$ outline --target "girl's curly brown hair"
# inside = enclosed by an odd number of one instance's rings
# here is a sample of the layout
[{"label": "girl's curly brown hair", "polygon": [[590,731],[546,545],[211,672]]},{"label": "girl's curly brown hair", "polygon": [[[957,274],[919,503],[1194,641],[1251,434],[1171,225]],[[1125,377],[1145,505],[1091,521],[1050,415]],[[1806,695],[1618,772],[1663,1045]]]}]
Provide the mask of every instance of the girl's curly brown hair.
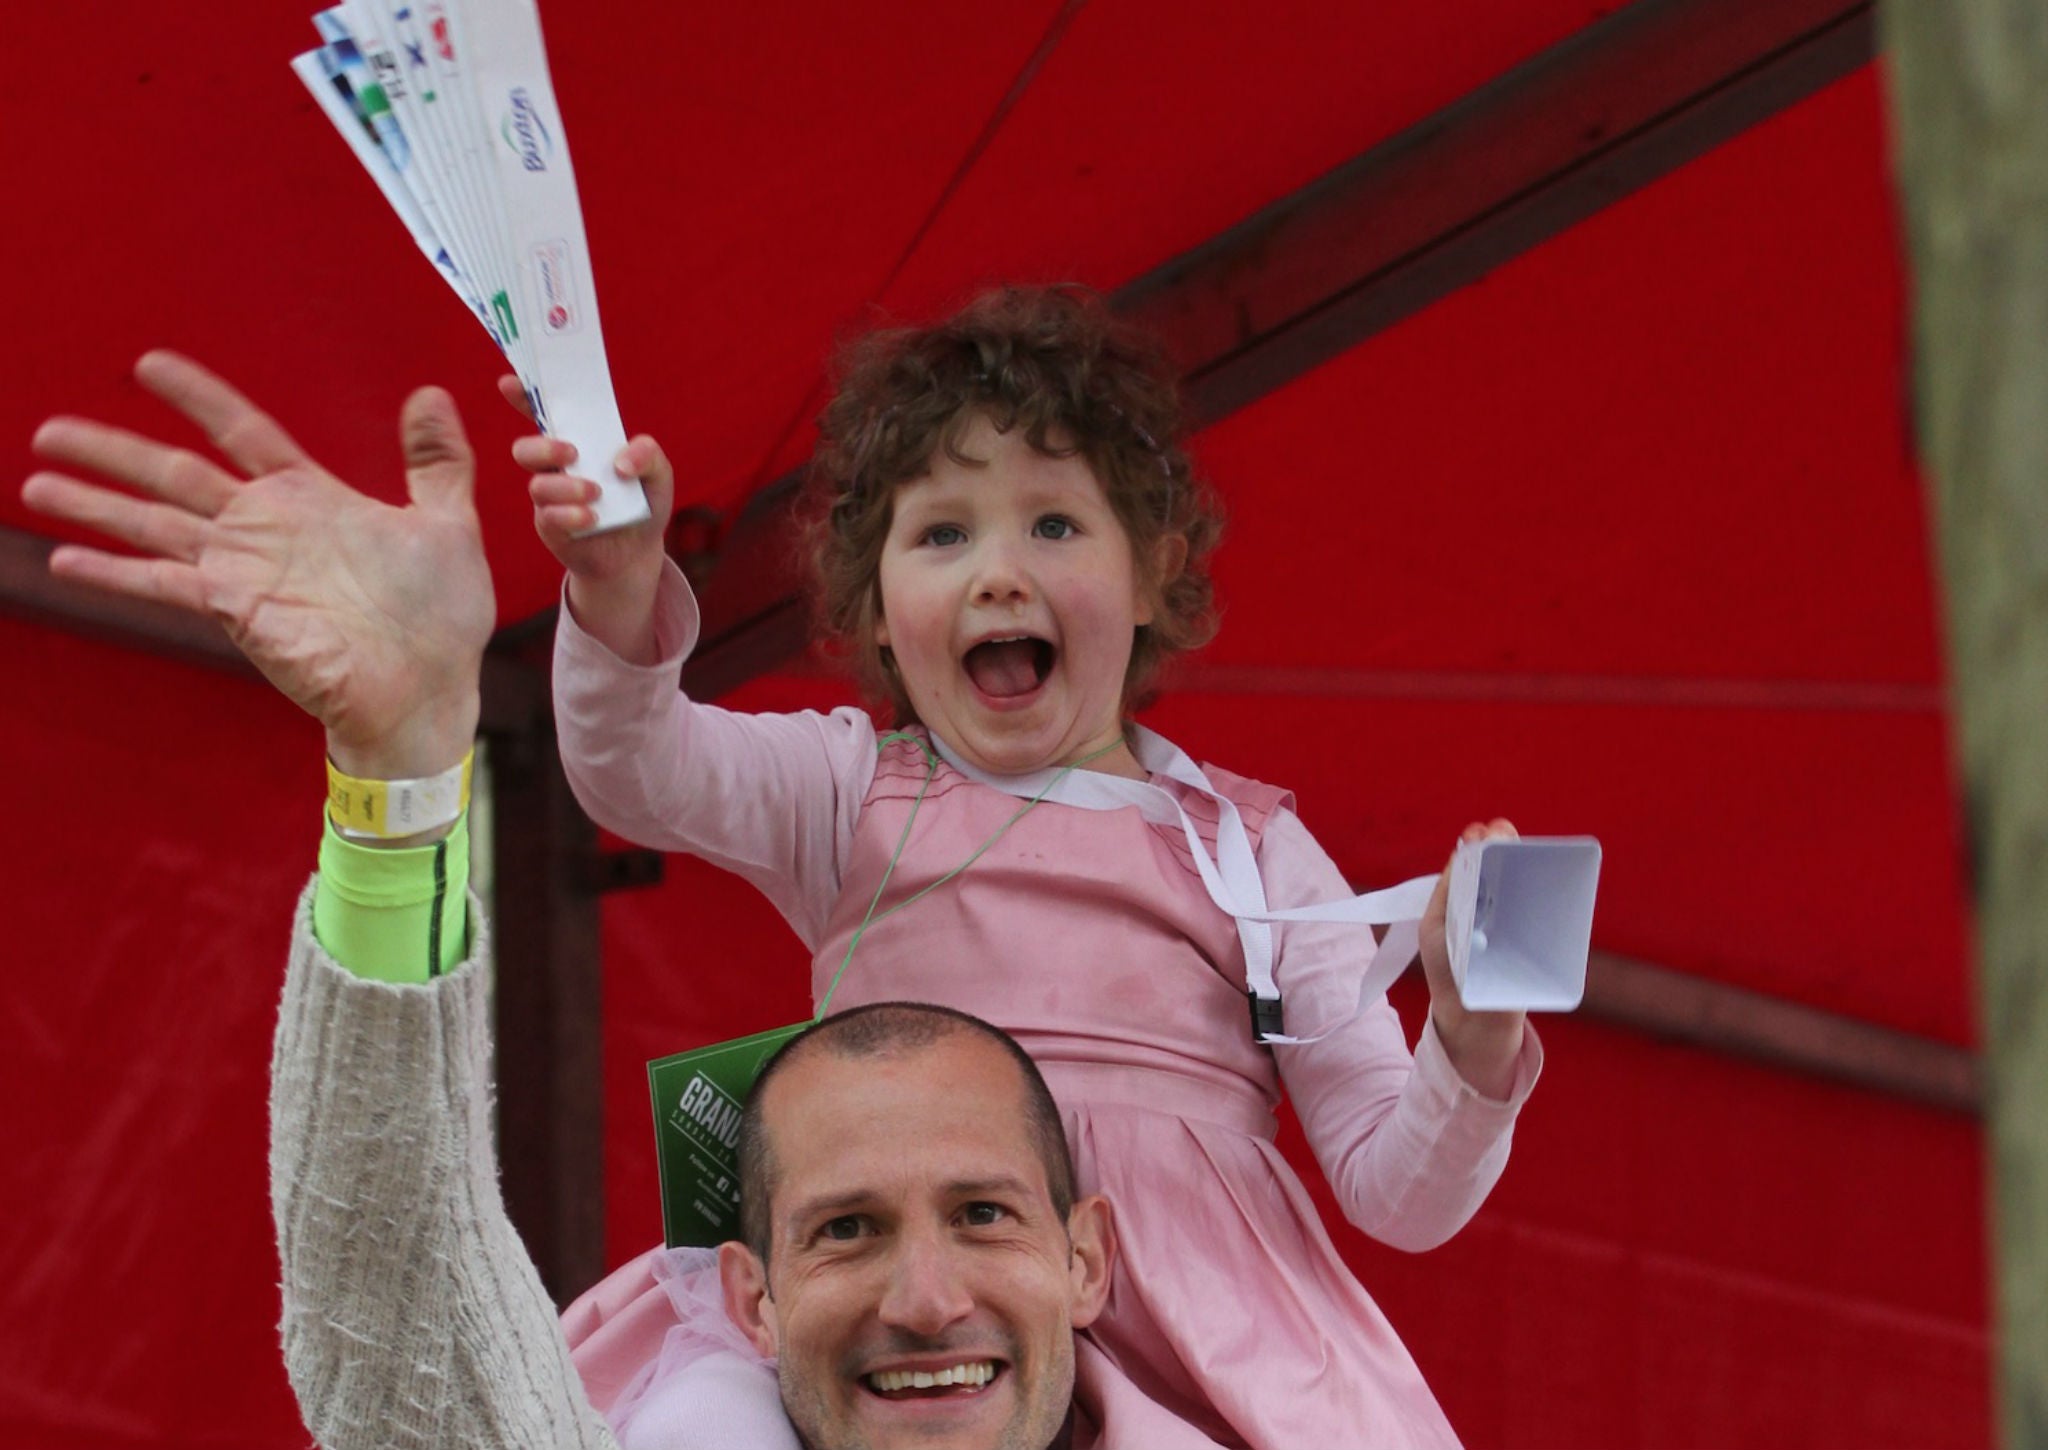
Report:
[{"label": "girl's curly brown hair", "polygon": [[[873,638],[880,609],[879,566],[899,485],[925,476],[938,449],[964,463],[959,441],[977,413],[1003,433],[1021,427],[1030,446],[1049,457],[1081,456],[1091,468],[1128,537],[1140,579],[1157,601],[1154,621],[1136,629],[1124,687],[1124,706],[1131,709],[1169,656],[1204,645],[1215,633],[1215,608],[1207,561],[1222,532],[1222,513],[1214,492],[1195,474],[1183,444],[1187,424],[1171,368],[1152,337],[1112,316],[1097,295],[1079,287],[1007,287],[982,294],[951,318],[931,327],[874,330],[845,346],[837,362],[838,387],[818,421],[820,435],[806,489],[805,545],[817,584],[817,625],[828,642],[847,656],[862,690],[889,704],[899,725],[917,718],[890,657]],[[1184,562],[1170,578],[1152,578],[1158,542],[1174,535],[1185,541]]]}]

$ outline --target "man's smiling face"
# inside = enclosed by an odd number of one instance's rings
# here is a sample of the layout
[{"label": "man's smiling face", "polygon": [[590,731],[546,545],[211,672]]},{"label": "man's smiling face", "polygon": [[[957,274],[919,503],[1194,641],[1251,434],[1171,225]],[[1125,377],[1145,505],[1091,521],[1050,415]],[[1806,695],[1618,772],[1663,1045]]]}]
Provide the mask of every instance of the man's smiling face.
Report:
[{"label": "man's smiling face", "polygon": [[1073,1330],[1094,1320],[1106,1295],[1112,1249],[1107,1207],[1097,1198],[1075,1205],[1070,1224],[1058,1218],[1028,1123],[1022,1073],[998,1045],[967,1031],[910,1050],[849,1059],[818,1050],[788,1064],[766,1087],[762,1108],[774,1165],[771,1251],[763,1282],[758,1259],[735,1243],[721,1249],[729,1309],[765,1353],[778,1354],[783,1401],[797,1430],[814,1450],[880,1450],[901,1446],[1041,1450],[1057,1437],[1070,1409],[1073,1378]]}]

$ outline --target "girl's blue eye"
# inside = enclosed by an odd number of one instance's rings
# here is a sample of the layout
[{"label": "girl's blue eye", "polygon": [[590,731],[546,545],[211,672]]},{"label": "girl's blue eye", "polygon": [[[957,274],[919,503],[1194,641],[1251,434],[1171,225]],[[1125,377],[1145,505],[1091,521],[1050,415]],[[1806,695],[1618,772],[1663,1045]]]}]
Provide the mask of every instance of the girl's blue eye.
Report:
[{"label": "girl's blue eye", "polygon": [[965,542],[965,532],[957,526],[949,524],[933,525],[925,531],[922,537],[924,543],[943,547]]},{"label": "girl's blue eye", "polygon": [[1036,537],[1052,540],[1061,540],[1072,536],[1076,530],[1072,521],[1061,516],[1048,516],[1038,520],[1034,526],[1033,532]]}]

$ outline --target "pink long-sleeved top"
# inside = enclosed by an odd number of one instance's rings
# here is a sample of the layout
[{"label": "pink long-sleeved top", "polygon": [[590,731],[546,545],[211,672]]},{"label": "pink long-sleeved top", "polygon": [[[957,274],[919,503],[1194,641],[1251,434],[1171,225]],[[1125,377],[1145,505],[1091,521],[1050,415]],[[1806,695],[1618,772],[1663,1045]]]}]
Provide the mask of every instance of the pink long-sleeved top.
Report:
[{"label": "pink long-sleeved top", "polygon": [[[1134,808],[1101,812],[1045,802],[1016,817],[1020,801],[930,760],[915,740],[881,740],[864,712],[745,715],[691,702],[679,692],[680,668],[697,640],[697,606],[673,568],[657,596],[658,664],[629,666],[581,630],[563,607],[553,682],[564,767],[579,798],[598,823],[645,846],[692,853],[732,870],[765,892],[813,954],[813,999],[825,990],[879,887],[879,906],[831,1003],[840,1009],[875,1000],[928,1000],[972,1012],[1009,1030],[1037,1060],[1064,1112],[1083,1192],[1106,1193],[1116,1212],[1121,1256],[1108,1309],[1090,1335],[1143,1392],[1222,1443],[1260,1447],[1456,1445],[1456,1437],[1391,1326],[1342,1262],[1301,1183],[1272,1142],[1282,1086],[1348,1220],[1391,1246],[1421,1251],[1449,1239],[1475,1212],[1506,1164],[1514,1119],[1540,1071],[1541,1046],[1527,1031],[1508,1099],[1494,1102],[1462,1082],[1427,1023],[1412,1055],[1383,995],[1359,1007],[1357,984],[1375,948],[1365,928],[1294,924],[1275,927],[1275,968],[1293,1035],[1329,1034],[1311,1045],[1263,1047],[1251,1037],[1238,930],[1204,892],[1179,833],[1150,826]],[[1285,792],[1208,767],[1251,831],[1269,905],[1279,909],[1347,896],[1349,885],[1299,821]],[[569,1316],[587,1379],[622,1384],[636,1356],[655,1354],[660,1296],[630,1272]],[[1213,850],[1214,802],[1156,776],[1180,797]],[[888,912],[987,847],[966,871],[898,913]]]}]

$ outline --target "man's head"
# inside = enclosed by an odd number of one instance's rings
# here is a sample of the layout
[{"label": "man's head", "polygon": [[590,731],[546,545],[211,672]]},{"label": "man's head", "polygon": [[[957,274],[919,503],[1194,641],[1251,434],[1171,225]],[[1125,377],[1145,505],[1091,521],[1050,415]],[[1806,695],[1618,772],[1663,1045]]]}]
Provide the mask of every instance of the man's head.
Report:
[{"label": "man's head", "polygon": [[797,1430],[815,1450],[908,1445],[1038,1450],[1055,1438],[1073,1394],[1073,1330],[1094,1321],[1106,1297],[1114,1247],[1107,1206],[1098,1198],[1072,1203],[1072,1172],[1056,1110],[1029,1059],[1007,1037],[975,1019],[937,1008],[885,1003],[843,1014],[795,1040],[769,1064],[751,1095],[741,1144],[743,1215],[748,1241],[720,1249],[728,1311],[765,1354],[778,1355],[783,1399]]}]

